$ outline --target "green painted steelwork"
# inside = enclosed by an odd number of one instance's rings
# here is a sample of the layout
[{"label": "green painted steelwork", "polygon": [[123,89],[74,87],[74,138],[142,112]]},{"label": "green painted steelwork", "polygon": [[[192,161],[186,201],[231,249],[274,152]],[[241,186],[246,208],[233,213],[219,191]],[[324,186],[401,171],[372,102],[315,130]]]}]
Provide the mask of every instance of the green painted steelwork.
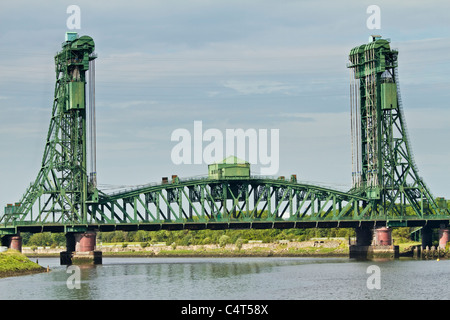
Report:
[{"label": "green painted steelwork", "polygon": [[95,59],[93,38],[69,34],[61,52],[55,56],[56,74],[55,99],[41,169],[35,181],[26,191],[20,202],[6,207],[4,215],[0,217],[0,234],[14,234],[21,231],[83,232],[90,229],[105,231],[120,230],[198,229],[249,228],[280,228],[394,226],[448,225],[450,216],[445,199],[435,200],[417,172],[409,145],[398,85],[397,66],[397,52],[391,49],[388,41],[379,39],[351,50],[349,66],[353,73],[352,88],[352,122],[356,129],[353,133],[357,170],[352,189],[346,192],[299,182],[294,174],[291,179],[251,176],[249,163],[240,163],[233,157],[227,161],[209,166],[207,179],[184,179],[174,176],[172,180],[111,194],[102,193],[89,181],[86,167],[86,72],[89,68],[89,61]]},{"label": "green painted steelwork", "polygon": [[51,117],[41,168],[36,179],[29,187],[18,204],[14,208],[13,212],[9,214],[7,209],[1,220],[3,224],[32,222],[38,224],[58,220],[54,217],[59,216],[59,223],[81,223],[87,220],[87,204],[93,193],[89,189],[86,171],[86,120],[85,91],[86,79],[85,74],[89,66],[89,61],[95,58],[92,54],[94,50],[94,41],[88,36],[77,37],[71,33],[66,39],[72,39],[62,43],[62,51],[55,56],[56,81],[53,106]]},{"label": "green painted steelwork", "polygon": [[397,87],[395,83],[391,82],[382,82],[381,85],[381,108],[382,110],[391,109],[396,109],[398,108],[397,97]]},{"label": "green painted steelwork", "polygon": [[221,162],[216,163],[208,165],[208,174],[209,178],[214,179],[219,179],[246,178],[250,178],[250,165],[248,162],[241,160],[234,156],[230,156],[225,159]]},{"label": "green painted steelwork", "polygon": [[438,208],[434,198],[419,175],[414,161],[409,143],[399,90],[397,63],[398,52],[391,49],[388,40],[375,38],[373,42],[353,48],[350,52],[349,58],[350,62],[349,67],[353,72],[352,92],[353,114],[356,120],[352,122],[356,131],[356,141],[353,146],[356,151],[356,176],[351,193],[358,194],[376,200],[380,212],[391,212],[398,215],[405,215],[407,209],[411,208],[416,216],[421,217],[428,215],[448,215],[448,209]]},{"label": "green painted steelwork", "polygon": [[307,220],[311,221],[326,219],[362,219],[374,214],[370,204],[364,203],[366,199],[346,193],[325,188],[280,180],[254,177],[240,180],[210,179],[180,181],[169,185],[158,185],[110,195],[101,196],[99,202],[90,207],[92,223],[110,223],[114,222],[127,223],[152,222],[158,223],[171,222],[203,222],[252,221]]}]

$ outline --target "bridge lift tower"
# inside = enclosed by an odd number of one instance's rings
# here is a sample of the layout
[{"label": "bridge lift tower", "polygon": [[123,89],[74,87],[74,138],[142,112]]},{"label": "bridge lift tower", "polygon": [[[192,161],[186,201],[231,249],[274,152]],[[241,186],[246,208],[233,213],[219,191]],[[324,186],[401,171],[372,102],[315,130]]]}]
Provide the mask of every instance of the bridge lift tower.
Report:
[{"label": "bridge lift tower", "polygon": [[408,215],[407,210],[414,210],[409,214],[414,214],[419,217],[430,214],[439,214],[440,210],[447,213],[447,205],[439,207],[431,193],[420,176],[414,160],[409,140],[400,94],[398,74],[398,51],[391,49],[389,41],[378,36],[371,36],[371,41],[367,44],[357,46],[350,51],[348,66],[351,70],[350,94],[351,98],[352,161],[352,193],[361,194],[371,201],[375,201],[380,214],[388,213],[400,216]]},{"label": "bridge lift tower", "polygon": [[87,79],[86,74],[96,57],[94,50],[95,46],[92,38],[88,36],[78,37],[76,33],[68,32],[66,36],[66,40],[62,45],[63,50],[55,56],[56,81],[52,114],[40,171],[35,181],[30,186],[21,200],[22,214],[33,214],[33,205],[38,204],[38,215],[45,221],[44,215],[58,215],[61,223],[69,222],[82,223],[87,220],[87,204],[98,197],[98,192],[95,188],[94,175],[88,182],[87,155],[87,120],[86,87]]},{"label": "bridge lift tower", "polygon": [[[98,191],[96,185],[95,160],[91,162],[92,172],[88,176],[88,139],[87,132],[89,132],[91,159],[95,159],[95,122],[94,107],[95,103],[94,94],[95,47],[93,39],[88,36],[79,36],[74,32],[67,32],[65,41],[62,45],[62,50],[55,55],[55,62],[56,80],[52,112],[41,167],[36,179],[28,188],[19,203],[14,206],[10,205],[5,208],[4,223],[7,219],[14,220],[46,221],[51,216],[53,221],[63,224],[87,224],[88,204],[98,201]],[[65,230],[68,237],[73,237],[75,231],[87,231],[82,228],[78,230]],[[86,97],[90,98],[89,113],[87,111]],[[86,85],[89,79],[89,91],[87,95]],[[90,130],[86,130],[89,124]]]}]

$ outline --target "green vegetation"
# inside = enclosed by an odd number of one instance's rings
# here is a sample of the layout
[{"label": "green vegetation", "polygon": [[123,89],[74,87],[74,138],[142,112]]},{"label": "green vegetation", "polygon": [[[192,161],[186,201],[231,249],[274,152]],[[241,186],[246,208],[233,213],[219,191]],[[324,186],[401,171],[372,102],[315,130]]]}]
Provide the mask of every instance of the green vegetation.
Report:
[{"label": "green vegetation", "polygon": [[29,260],[26,256],[15,250],[10,249],[5,252],[0,252],[0,277],[5,277],[37,272],[43,272],[45,268]]},{"label": "green vegetation", "polygon": [[[239,238],[234,245],[230,245],[222,246],[218,245],[212,246],[201,245],[193,247],[182,246],[178,247],[174,244],[159,249],[147,251],[138,249],[135,245],[140,243],[128,243],[133,246],[133,249],[122,251],[109,251],[103,252],[103,256],[134,256],[167,257],[264,257],[289,256],[293,257],[312,256],[348,256],[348,249],[347,242],[342,240],[337,240],[311,241],[308,243],[297,243],[291,246],[286,243],[274,243],[266,244],[258,243],[242,248],[242,244]],[[107,245],[111,245],[109,242]]]},{"label": "green vegetation", "polygon": [[21,233],[23,244],[30,247],[37,246],[35,247],[42,246],[48,246],[52,247],[61,246],[66,246],[66,239],[64,233],[55,233],[45,232],[43,233]]},{"label": "green vegetation", "polygon": [[245,243],[249,241],[261,241],[265,243],[275,242],[279,240],[301,241],[305,241],[315,237],[340,237],[347,238],[354,235],[353,229],[342,229],[286,229],[282,230],[278,229],[256,230],[258,229],[232,230],[189,230],[169,231],[165,230],[157,231],[142,231],[125,232],[119,231],[104,233],[100,232],[98,235],[98,242],[108,243],[117,242],[124,242],[128,243],[133,242],[145,243],[149,245],[157,243],[166,243],[168,246],[174,244],[178,246],[216,244],[222,247],[228,244]]},{"label": "green vegetation", "polygon": [[[97,238],[97,242],[110,243],[123,243],[138,242],[146,246],[156,243],[166,243],[168,246],[174,243],[179,246],[213,244],[217,244],[222,247],[228,244],[235,244],[238,239],[241,244],[251,241],[261,241],[265,243],[275,242],[279,240],[300,241],[304,241],[314,238],[320,238],[339,237],[346,238],[355,236],[353,229],[341,228],[333,229],[274,229],[260,230],[256,229],[234,230],[188,230],[170,231],[166,230],[156,231],[143,231],[143,230],[128,232],[124,231],[104,232],[99,232]],[[22,233],[23,241],[23,246],[35,247],[44,246],[48,246],[53,247],[66,245],[66,240],[63,233],[52,233],[46,232],[33,234],[29,233]]]},{"label": "green vegetation", "polygon": [[410,235],[411,229],[413,228],[405,227],[399,227],[401,228],[396,228],[392,230],[392,236],[394,240],[395,244],[398,244],[411,242]]}]

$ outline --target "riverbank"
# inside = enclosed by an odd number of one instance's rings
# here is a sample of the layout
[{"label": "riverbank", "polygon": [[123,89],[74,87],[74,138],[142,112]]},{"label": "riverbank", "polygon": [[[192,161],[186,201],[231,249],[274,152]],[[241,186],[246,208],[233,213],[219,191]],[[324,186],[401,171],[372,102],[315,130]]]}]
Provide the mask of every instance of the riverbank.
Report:
[{"label": "riverbank", "polygon": [[0,278],[15,276],[37,273],[46,271],[45,268],[29,260],[27,256],[15,250],[9,250],[0,253]]},{"label": "riverbank", "polygon": [[[236,257],[315,257],[319,256],[326,257],[343,257],[348,256],[349,251],[347,242],[342,240],[313,240],[300,242],[282,241],[275,243],[270,243],[254,242],[242,244],[229,244],[222,246],[216,244],[183,246],[169,245],[162,243],[153,244],[129,243],[119,243],[109,244],[105,243],[97,246],[97,250],[102,251],[103,257],[113,256],[132,257]],[[60,252],[66,249],[62,247],[57,248],[41,247],[33,248],[23,247],[23,253],[29,257],[58,256]]]},{"label": "riverbank", "polygon": [[[261,241],[251,241],[247,243],[219,245],[217,244],[182,246],[173,244],[168,246],[166,243],[152,243],[154,244],[136,242],[132,243],[100,243],[95,249],[102,252],[102,257],[219,257],[349,257],[349,247],[348,242],[344,239],[323,239],[319,239],[299,242],[295,241],[281,241],[269,243],[264,243]],[[67,249],[64,247],[22,247],[22,253],[31,258],[46,257],[60,257],[60,252]],[[414,257],[414,249],[421,244],[418,242],[405,243],[399,244],[399,253],[400,257]],[[424,252],[423,258],[449,258],[449,250],[435,251],[431,250]]]}]

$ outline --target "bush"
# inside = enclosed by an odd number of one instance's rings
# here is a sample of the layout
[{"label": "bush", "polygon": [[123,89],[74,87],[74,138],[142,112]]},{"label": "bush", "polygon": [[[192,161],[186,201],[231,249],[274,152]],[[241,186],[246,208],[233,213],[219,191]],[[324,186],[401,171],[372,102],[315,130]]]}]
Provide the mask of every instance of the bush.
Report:
[{"label": "bush", "polygon": [[210,242],[212,242],[210,237],[206,237],[206,239],[205,237],[201,243],[205,245],[210,244],[212,243]]},{"label": "bush", "polygon": [[184,236],[179,242],[180,245],[184,246],[188,246],[192,244],[193,240],[193,239],[192,235],[188,234]]},{"label": "bush", "polygon": [[230,237],[226,235],[222,235],[219,239],[219,246],[221,247],[225,247],[225,245],[229,242],[230,238]]},{"label": "bush", "polygon": [[392,230],[392,237],[395,238],[395,242],[398,244],[401,243],[405,243],[410,241],[410,228],[408,227],[399,227],[401,228],[396,228]]},{"label": "bush", "polygon": [[244,242],[242,238],[240,238],[236,240],[235,244],[238,250],[242,250],[241,249],[243,245],[243,241]]}]

